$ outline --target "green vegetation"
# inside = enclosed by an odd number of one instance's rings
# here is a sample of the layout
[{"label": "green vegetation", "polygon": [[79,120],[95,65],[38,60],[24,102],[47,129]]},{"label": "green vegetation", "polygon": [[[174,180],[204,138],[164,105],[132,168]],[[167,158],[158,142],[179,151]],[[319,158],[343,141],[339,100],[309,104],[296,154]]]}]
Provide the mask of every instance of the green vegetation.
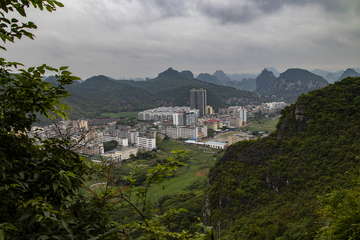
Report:
[{"label": "green vegetation", "polygon": [[254,120],[250,119],[250,123],[252,124],[242,128],[243,130],[252,132],[254,131],[268,133],[274,132],[276,130],[276,126],[279,120],[280,119],[264,119]]},{"label": "green vegetation", "polygon": [[135,112],[119,112],[115,113],[109,112],[102,112],[100,115],[100,117],[107,118],[105,117],[114,118],[133,118],[137,119],[138,115],[139,112],[137,111]]},{"label": "green vegetation", "polygon": [[320,221],[320,229],[318,232],[317,238],[321,240],[336,239],[358,239],[360,236],[360,230],[359,226],[360,218],[360,180],[359,169],[357,169],[355,173],[347,172],[345,177],[351,185],[347,188],[335,189],[324,197],[320,197],[320,202],[323,208],[317,213],[321,216]]},{"label": "green vegetation", "polygon": [[214,137],[214,135],[216,131],[214,129],[210,128],[208,130],[208,137]]},{"label": "green vegetation", "polygon": [[124,118],[126,117],[120,117],[123,118],[116,122],[116,125],[125,126],[133,126],[139,122],[137,120],[136,121],[137,117],[136,118],[134,117],[130,117]]},{"label": "green vegetation", "polygon": [[[126,112],[132,113],[152,108],[163,106],[188,106],[190,99],[189,91],[193,88],[200,87],[207,90],[207,100],[209,105],[216,109],[229,106],[229,99],[233,100],[232,104],[236,104],[243,105],[249,103],[259,103],[267,100],[249,92],[238,90],[234,88],[210,84],[194,79],[190,79],[176,71],[172,69],[170,69],[160,74],[157,78],[148,81],[118,80],[113,80],[104,76],[95,76],[80,84],[73,85],[68,87],[71,92],[71,96],[65,100],[72,108],[72,113],[71,118],[79,118],[84,117],[95,118],[100,116],[107,117],[116,117],[118,113],[124,116]],[[132,116],[137,117],[131,114],[128,114]]]},{"label": "green vegetation", "polygon": [[[171,227],[166,225],[169,221],[186,210],[166,209],[160,214],[154,212],[147,196],[149,187],[170,178],[183,163],[178,160],[182,152],[176,151],[162,163],[147,170],[143,183],[135,186],[136,180],[132,177],[143,168],[134,167],[134,171],[115,179],[112,174],[113,165],[107,166],[89,162],[72,151],[74,146],[67,136],[63,139],[53,138],[42,141],[38,135],[32,138],[28,132],[33,124],[37,123],[39,114],[48,118],[67,117],[68,105],[61,100],[69,96],[65,88],[79,78],[71,75],[67,67],[53,68],[46,65],[19,70],[20,74],[12,74],[11,70],[23,65],[0,58],[0,192],[0,240],[29,239],[126,239],[139,235],[143,239],[190,239],[205,240],[205,233],[171,232]],[[17,18],[7,19],[8,12],[15,12],[25,17],[25,9],[32,6],[41,10],[55,11],[57,7],[63,6],[60,2],[49,0],[12,0],[1,3],[1,38],[3,42],[8,41],[13,42],[15,37],[19,39],[23,36],[33,38],[33,34],[27,31],[37,27],[31,22],[18,24]],[[136,212],[137,218],[128,219],[120,223],[114,222],[111,213],[119,209]],[[43,81],[45,72],[55,72],[56,85]],[[98,183],[102,181],[108,182],[95,190],[84,185],[93,182]],[[126,187],[117,185],[117,180],[129,182]],[[206,226],[200,224],[206,231]]]},{"label": "green vegetation", "polygon": [[[141,163],[143,168],[134,174],[133,178],[136,179],[135,186],[142,187],[146,178],[147,170],[159,163],[163,164],[167,162],[167,158],[172,155],[173,149],[177,151],[187,151],[186,155],[182,154],[178,154],[178,160],[186,164],[183,166],[179,165],[177,172],[175,172],[159,185],[151,187],[147,194],[149,199],[153,203],[153,207],[159,209],[159,214],[164,213],[170,209],[188,209],[175,216],[168,222],[168,226],[171,231],[180,232],[185,229],[193,232],[200,231],[198,224],[199,222],[198,217],[201,218],[203,206],[204,192],[206,185],[206,176],[210,167],[214,165],[216,160],[222,156],[223,152],[212,152],[211,149],[201,148],[194,146],[168,140],[164,140],[162,144],[164,151],[156,153],[156,156],[148,157],[142,154],[146,151],[141,151],[138,158],[123,166],[114,168],[114,176],[125,175],[134,167],[136,162]],[[126,217],[133,218],[132,213],[126,210],[119,210],[112,215],[121,223],[126,221]],[[120,185],[124,186],[130,183],[127,179],[116,182]],[[153,152],[147,152],[153,156]],[[147,159],[141,159],[143,157]]]},{"label": "green vegetation", "polygon": [[220,137],[226,138],[235,134],[241,134],[241,132],[229,131],[228,133],[220,135],[222,136]]},{"label": "green vegetation", "polygon": [[[302,95],[295,104],[285,108],[274,132],[269,137],[256,140],[239,142],[229,147],[222,159],[211,170],[209,174],[209,182],[211,186],[207,191],[209,195],[209,203],[208,210],[212,211],[207,221],[215,227],[220,220],[222,228],[221,234],[224,238],[249,239],[313,239],[317,236],[323,239],[346,239],[350,237],[359,238],[358,221],[356,217],[352,218],[346,207],[347,203],[357,216],[359,198],[356,191],[357,181],[353,186],[343,177],[345,173],[358,166],[360,162],[360,137],[357,133],[360,129],[360,78],[347,78],[330,86]],[[319,223],[320,216],[327,220]],[[317,196],[327,196],[320,201]],[[329,224],[329,228],[323,228],[325,223]],[[341,230],[336,231],[340,225]]]},{"label": "green vegetation", "polygon": [[107,151],[108,151],[116,149],[117,145],[118,147],[118,142],[114,140],[110,140],[112,141],[104,142],[103,144],[105,153]]},{"label": "green vegetation", "polygon": [[197,172],[205,169],[206,173],[209,168],[214,165],[217,159],[222,156],[223,152],[207,153],[206,152],[211,152],[212,149],[200,148],[197,146],[189,145],[185,145],[182,143],[175,142],[168,140],[164,141],[164,152],[158,153],[158,158],[162,158],[167,155],[170,155],[172,150],[187,150],[187,155],[183,160],[187,166],[180,167],[176,177],[168,181],[163,182],[163,186],[164,185],[168,186],[164,189],[156,186],[149,191],[151,197],[153,198],[155,193],[157,193],[158,198],[164,195],[173,195],[179,192],[184,190],[194,182],[199,179],[205,179],[205,176],[198,177],[196,174]]}]

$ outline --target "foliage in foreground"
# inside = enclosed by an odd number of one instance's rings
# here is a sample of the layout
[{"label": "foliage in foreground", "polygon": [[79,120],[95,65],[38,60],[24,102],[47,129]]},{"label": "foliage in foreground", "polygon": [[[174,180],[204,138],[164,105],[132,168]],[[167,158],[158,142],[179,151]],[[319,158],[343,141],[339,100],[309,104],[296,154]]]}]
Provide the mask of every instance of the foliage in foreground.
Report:
[{"label": "foliage in foreground", "polygon": [[321,217],[318,220],[321,227],[318,231],[317,238],[321,240],[348,239],[359,239],[360,235],[360,179],[359,170],[354,173],[347,172],[347,179],[350,184],[350,188],[343,188],[335,189],[324,196],[319,197],[319,202],[321,203],[322,207],[318,213]]},{"label": "foliage in foreground", "polygon": [[[62,100],[69,96],[65,88],[79,78],[72,76],[67,67],[53,68],[46,65],[24,69],[18,69],[19,74],[12,74],[11,70],[23,65],[0,58],[0,213],[0,239],[119,239],[130,236],[132,231],[137,230],[142,232],[142,239],[204,239],[206,234],[190,234],[185,231],[178,233],[171,232],[163,224],[164,220],[184,210],[176,210],[172,209],[160,215],[153,213],[145,216],[145,212],[149,210],[150,204],[147,197],[148,188],[154,184],[158,184],[181,164],[177,159],[176,155],[168,160],[166,165],[158,165],[148,171],[145,187],[135,188],[131,176],[122,176],[132,184],[126,188],[116,186],[107,167],[86,162],[84,158],[71,151],[73,147],[68,136],[62,139],[54,138],[43,141],[37,136],[29,137],[27,133],[38,120],[38,113],[52,119],[58,116],[66,118],[69,108]],[[7,19],[8,12],[16,12],[26,18],[25,9],[32,6],[41,10],[55,11],[57,7],[63,7],[61,3],[54,0],[9,0],[1,3],[0,36],[3,42],[9,41],[13,43],[15,38],[21,39],[22,36],[35,37],[27,30],[36,28],[35,24],[31,22],[19,24],[16,18]],[[121,225],[113,221],[110,212],[119,207],[130,208],[139,214],[140,220]],[[109,181],[115,185],[106,184],[105,190],[98,194],[85,184],[95,180]],[[42,80],[46,71],[55,73],[58,84],[53,85]],[[92,192],[93,197],[89,197],[88,191]]]}]

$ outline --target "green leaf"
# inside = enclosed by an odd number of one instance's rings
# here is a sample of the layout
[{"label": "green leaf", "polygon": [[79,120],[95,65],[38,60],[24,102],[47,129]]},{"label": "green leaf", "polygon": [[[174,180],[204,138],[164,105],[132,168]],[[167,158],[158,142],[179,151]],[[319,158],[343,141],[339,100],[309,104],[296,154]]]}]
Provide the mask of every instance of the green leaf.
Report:
[{"label": "green leaf", "polygon": [[53,183],[53,185],[54,193],[55,193],[59,185],[57,184],[59,183]]},{"label": "green leaf", "polygon": [[46,217],[48,217],[50,216],[50,211],[46,210],[44,211],[43,212]]},{"label": "green leaf", "polygon": [[61,71],[68,69],[68,66],[63,66],[58,69]]},{"label": "green leaf", "polygon": [[53,2],[59,7],[64,7],[64,5],[60,2],[54,0]]},{"label": "green leaf", "polygon": [[31,216],[32,216],[32,213],[30,209],[27,209],[25,213],[19,218],[19,221],[22,221]]},{"label": "green leaf", "polygon": [[5,230],[4,229],[0,229],[0,240],[5,240]]},{"label": "green leaf", "polygon": [[50,237],[46,235],[42,235],[38,238],[40,239],[47,240],[45,239],[50,239]]},{"label": "green leaf", "polygon": [[71,73],[72,72],[65,70],[61,72],[61,74],[67,76],[67,75],[71,75]]},{"label": "green leaf", "polygon": [[20,7],[16,8],[16,9],[21,16],[26,17],[26,15],[25,11],[23,7]]}]

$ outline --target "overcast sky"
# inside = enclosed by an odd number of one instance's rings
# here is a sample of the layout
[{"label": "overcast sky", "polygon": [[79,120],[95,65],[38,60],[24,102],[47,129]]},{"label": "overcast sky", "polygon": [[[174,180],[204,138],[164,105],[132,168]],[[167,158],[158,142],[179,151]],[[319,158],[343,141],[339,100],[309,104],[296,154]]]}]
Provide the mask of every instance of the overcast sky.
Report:
[{"label": "overcast sky", "polygon": [[27,9],[28,19],[38,24],[38,29],[32,32],[36,35],[36,40],[22,39],[14,44],[6,43],[7,52],[2,52],[2,56],[8,60],[22,62],[28,67],[47,63],[53,67],[70,66],[70,71],[84,79],[101,74],[117,79],[135,77],[153,77],[170,67],[178,71],[189,70],[195,74],[204,73],[212,74],[217,70],[222,70],[227,73],[258,73],[266,67],[275,67],[280,73],[289,68],[300,68],[311,70],[318,68],[331,71],[345,70],[350,67],[360,67],[360,0],[355,0],[59,0],[66,6],[52,13],[31,9]]}]

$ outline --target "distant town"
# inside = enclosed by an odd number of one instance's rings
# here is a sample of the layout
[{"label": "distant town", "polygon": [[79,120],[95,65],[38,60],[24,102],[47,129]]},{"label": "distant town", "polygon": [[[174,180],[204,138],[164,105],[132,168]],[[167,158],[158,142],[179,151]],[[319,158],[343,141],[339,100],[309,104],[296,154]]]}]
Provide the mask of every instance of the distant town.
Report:
[{"label": "distant town", "polygon": [[[243,131],[244,127],[248,125],[248,119],[258,114],[266,118],[279,114],[279,110],[284,108],[287,104],[283,102],[274,102],[264,103],[260,105],[233,106],[218,109],[216,113],[211,106],[207,104],[206,90],[200,88],[190,90],[190,107],[161,107],[153,109],[149,109],[138,113],[138,118],[131,125],[127,125],[120,119],[107,118],[103,119],[62,120],[57,123],[43,127],[33,126],[31,130],[28,134],[32,136],[38,135],[42,140],[54,137],[65,138],[71,139],[73,150],[79,154],[84,156],[91,157],[94,162],[98,162],[104,159],[110,162],[114,161],[119,162],[130,158],[140,149],[151,151],[157,151],[157,142],[165,138],[175,140],[180,140],[187,144],[194,144],[216,149],[225,149],[230,145],[239,141],[257,138],[249,132]],[[213,137],[227,131],[236,131],[240,134],[233,134],[220,140]],[[106,144],[111,142],[115,143],[115,148],[111,150],[106,149]]]}]

